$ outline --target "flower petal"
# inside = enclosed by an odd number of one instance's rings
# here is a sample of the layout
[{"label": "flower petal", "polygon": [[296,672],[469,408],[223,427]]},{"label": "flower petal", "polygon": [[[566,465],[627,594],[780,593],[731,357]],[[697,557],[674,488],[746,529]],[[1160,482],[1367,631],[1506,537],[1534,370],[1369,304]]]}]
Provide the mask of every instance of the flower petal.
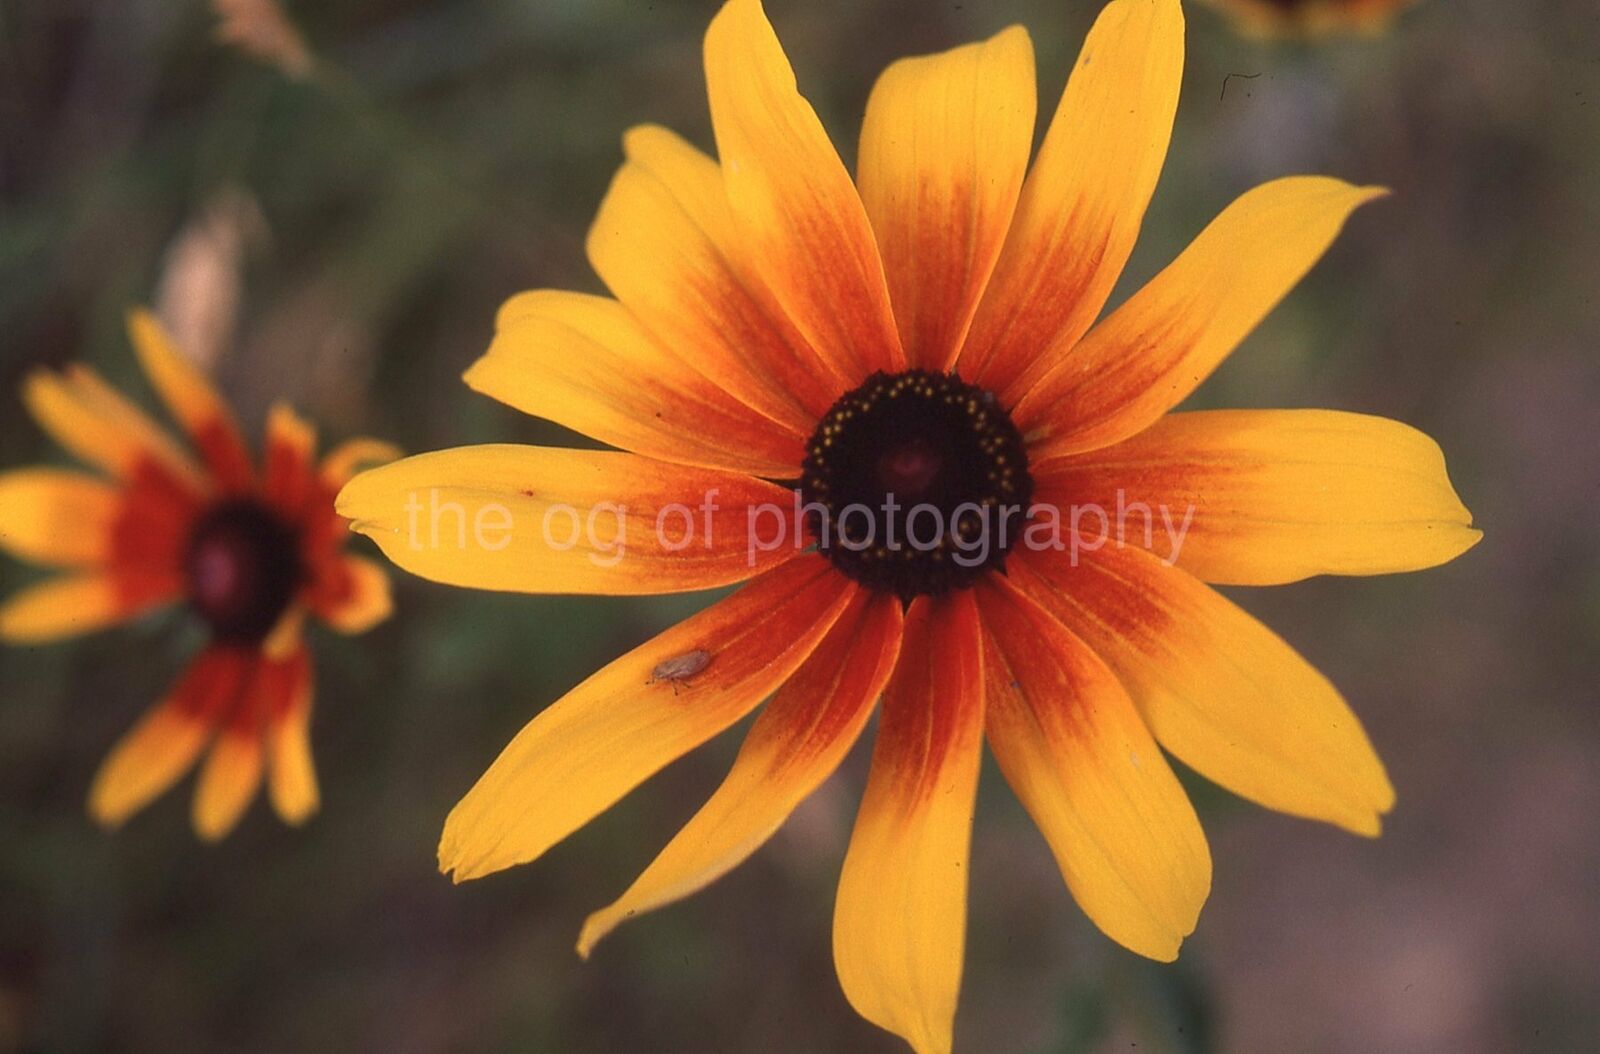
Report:
[{"label": "flower petal", "polygon": [[199,774],[191,812],[193,826],[200,839],[210,842],[221,840],[234,829],[260,788],[265,768],[264,733],[269,726],[275,709],[284,705],[285,669],[291,664],[253,655],[249,673],[232,711],[222,725]]},{"label": "flower petal", "polygon": [[222,716],[237,699],[244,688],[251,664],[248,652],[226,648],[211,648],[198,655],[164,699],[118,742],[102,764],[92,783],[88,806],[91,817],[106,827],[117,827],[173,785],[193,766]]},{"label": "flower petal", "polygon": [[57,577],[17,592],[0,605],[0,640],[16,644],[43,643],[93,632],[124,622],[177,599],[184,585],[175,574],[100,571]]},{"label": "flower petal", "polygon": [[793,71],[758,0],[729,0],[712,22],[705,39],[705,63],[712,121],[729,197],[747,259],[759,263],[764,278],[828,369],[848,389],[876,369],[895,371],[905,367],[881,262],[860,197],[813,109],[797,90]]},{"label": "flower petal", "polygon": [[1035,377],[1076,343],[1101,311],[1132,250],[1165,159],[1182,78],[1184,19],[1178,0],[1117,0],[1105,6],[1086,40],[1022,193],[1013,224],[958,363],[963,377],[999,393],[1008,406],[1026,390],[1024,378]]},{"label": "flower petal", "polygon": [[1125,544],[1141,545],[1203,580],[1226,584],[1262,585],[1286,583],[1319,574],[1367,575],[1429,568],[1456,558],[1482,538],[1447,478],[1443,453],[1431,438],[1400,422],[1360,414],[1316,410],[1214,411],[1170,414],[1127,441],[1079,456],[1050,460],[1032,467],[1041,500],[1100,508],[1119,528]]},{"label": "flower petal", "polygon": [[350,555],[339,555],[329,562],[328,569],[314,585],[309,601],[312,612],[320,619],[338,632],[353,635],[363,633],[388,618],[393,608],[390,578],[381,566],[366,558]]},{"label": "flower petal", "polygon": [[878,240],[901,341],[911,366],[948,370],[960,349],[1010,226],[1028,163],[1037,106],[1032,45],[1025,29],[1013,26],[984,43],[965,46],[941,54],[901,60],[889,66],[879,78],[869,100],[862,129],[859,166],[860,194]]},{"label": "flower petal", "polygon": [[79,472],[49,468],[29,468],[0,473],[0,547],[24,560],[39,564],[67,567],[87,567],[105,564],[111,557],[114,526],[123,505],[118,491],[93,477]]},{"label": "flower petal", "polygon": [[219,396],[207,378],[178,349],[172,339],[153,314],[141,307],[130,312],[127,321],[130,339],[144,371],[168,408],[195,444],[217,485],[225,491],[242,491],[251,485],[254,475],[250,457],[230,408]]},{"label": "flower petal", "polygon": [[949,1054],[963,956],[969,845],[981,755],[983,709],[980,628],[970,590],[935,600],[919,597],[909,608],[899,664],[885,694],[869,778],[841,875],[833,925],[834,960],[843,990],[859,1014],[906,1039],[919,1054]]},{"label": "flower petal", "polygon": [[264,767],[262,745],[259,735],[252,731],[248,733],[228,727],[218,736],[206,758],[198,780],[191,815],[194,830],[203,841],[214,842],[226,837],[235,827],[259,790]]},{"label": "flower petal", "polygon": [[[747,476],[681,467],[624,453],[488,444],[418,455],[360,474],[339,494],[338,510],[357,531],[373,538],[395,564],[424,578],[466,587],[533,593],[651,594],[711,588],[748,579],[763,569],[794,557],[803,543],[795,521],[794,492]],[[781,538],[769,549],[759,547],[769,530]]]},{"label": "flower petal", "polygon": [[302,647],[284,661],[263,663],[264,682],[262,689],[268,714],[266,726],[268,796],[280,818],[291,825],[301,825],[318,810],[319,792],[309,737],[313,683],[309,652]]},{"label": "flower petal", "polygon": [[1026,577],[1018,583],[1096,651],[1120,677],[1157,740],[1180,760],[1223,787],[1271,809],[1328,822],[1373,837],[1394,800],[1394,791],[1356,716],[1329,682],[1271,630],[1186,572],[1169,567],[1144,550],[1109,545],[1072,565],[1069,554],[1022,552],[1010,573]]},{"label": "flower petal", "polygon": [[988,742],[1009,783],[1049,843],[1065,881],[1083,910],[1107,935],[1137,953],[1166,962],[1176,958],[1182,939],[1192,932],[1210,887],[1212,860],[1192,805],[1118,680],[1088,646],[1007,579],[992,575],[976,592],[985,631],[985,717]]},{"label": "flower petal", "polygon": [[188,454],[143,412],[113,389],[88,367],[73,363],[60,373],[39,370],[25,379],[22,395],[29,412],[60,445],[80,459],[124,480],[131,479],[145,466],[154,465],[192,494],[205,494],[210,486]]},{"label": "flower petal", "polygon": [[1259,38],[1277,38],[1302,42],[1333,33],[1348,32],[1376,35],[1386,28],[1400,12],[1418,0],[1322,0],[1318,2],[1285,3],[1280,0],[1207,0],[1211,5],[1226,12],[1244,35]]},{"label": "flower petal", "polygon": [[365,437],[359,437],[347,440],[333,448],[323,458],[318,469],[319,480],[326,489],[335,493],[361,468],[375,466],[399,459],[403,454],[399,447],[387,442]]},{"label": "flower petal", "polygon": [[120,509],[112,526],[109,567],[114,572],[141,576],[153,574],[180,580],[184,574],[183,563],[193,526],[209,502],[187,490],[152,461],[143,461],[135,470],[133,476],[120,490]]},{"label": "flower petal", "polygon": [[464,379],[470,387],[527,413],[543,417],[633,453],[678,463],[780,478],[797,476],[804,455],[802,434],[787,429],[741,403],[661,347],[615,300],[575,293],[547,290],[521,294],[502,308],[498,332],[489,352],[468,370]]},{"label": "flower petal", "polygon": [[900,643],[902,617],[898,598],[859,592],[819,646],[763,710],[751,730],[730,773],[712,797],[619,899],[587,919],[577,949],[585,959],[595,944],[621,922],[692,894],[738,865],[775,833],[794,809],[832,774],[856,740],[892,672]]},{"label": "flower petal", "polygon": [[[542,712],[520,732],[449,815],[439,847],[440,867],[459,882],[531,860],[610,806],[658,770],[735,723],[788,678],[813,651],[856,593],[856,587],[835,573],[823,558],[810,554],[764,576],[608,665]],[[706,659],[692,675],[673,680],[655,675],[661,663],[703,651]]]},{"label": "flower petal", "polygon": [[779,423],[785,431],[805,436],[843,389],[817,367],[816,356],[745,256],[727,199],[722,172],[716,162],[667,129],[640,125],[623,137],[627,160],[614,179],[588,235],[587,248],[591,264],[613,293],[660,343],[744,403]]},{"label": "flower petal", "polygon": [[1018,403],[1012,416],[1033,445],[1029,455],[1037,459],[1101,448],[1134,435],[1188,396],[1310,269],[1332,243],[1353,209],[1386,193],[1382,188],[1358,187],[1326,177],[1290,177],[1266,184],[1245,193],[1216,218],[1173,263],[1103,321],[1049,371]]},{"label": "flower petal", "polygon": [[298,521],[305,511],[308,502],[317,491],[315,456],[316,428],[285,403],[277,402],[270,408],[267,422],[262,491],[267,500],[293,521]]}]

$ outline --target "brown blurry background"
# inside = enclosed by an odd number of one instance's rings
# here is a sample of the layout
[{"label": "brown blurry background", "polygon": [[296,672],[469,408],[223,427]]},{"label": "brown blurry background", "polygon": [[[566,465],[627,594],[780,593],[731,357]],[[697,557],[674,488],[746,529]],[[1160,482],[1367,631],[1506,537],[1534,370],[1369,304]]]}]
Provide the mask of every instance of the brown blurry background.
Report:
[{"label": "brown blurry background", "polygon": [[[1209,9],[1190,6],[1186,83],[1170,160],[1120,296],[1154,272],[1238,192],[1273,176],[1310,171],[1394,186],[1396,197],[1362,210],[1326,260],[1202,390],[1199,406],[1323,406],[1396,416],[1437,437],[1486,541],[1455,564],[1420,575],[1232,591],[1332,676],[1367,723],[1400,792],[1383,839],[1371,842],[1263,811],[1191,779],[1217,860],[1213,896],[1176,967],[1141,962],[1098,935],[1072,903],[1042,843],[991,767],[981,789],[958,1050],[994,1054],[1100,1051],[1484,1052],[1600,1050],[1600,554],[1600,9],[1590,0],[1426,0],[1387,37],[1312,47],[1243,41]],[[286,830],[259,803],[229,841],[205,848],[188,831],[187,782],[112,837],[92,827],[81,805],[93,768],[198,645],[194,627],[160,619],[70,645],[0,651],[0,1051],[892,1052],[904,1048],[853,1015],[834,981],[829,945],[833,889],[863,775],[864,750],[752,861],[699,897],[623,928],[585,966],[570,950],[583,916],[620,892],[724,774],[738,731],[670,769],[538,863],[455,889],[435,872],[433,850],[444,814],[524,721],[588,672],[703,602],[485,596],[402,579],[397,618],[364,639],[316,639],[321,682],[314,736],[325,809],[305,830]],[[631,123],[659,120],[711,146],[698,50],[713,0],[305,0],[290,7],[324,72],[298,79],[214,40],[216,16],[199,0],[0,0],[0,468],[57,457],[22,413],[15,389],[29,368],[86,358],[149,401],[120,328],[127,305],[157,300],[256,429],[273,397],[288,396],[333,438],[369,431],[417,451],[484,440],[578,441],[468,392],[458,375],[487,345],[495,307],[511,292],[543,285],[597,289],[582,242]],[[874,74],[901,54],[943,49],[1023,21],[1038,47],[1042,110],[1050,112],[1097,4],[1091,0],[768,0],[805,90],[849,160]],[[36,575],[7,559],[0,589]]]}]

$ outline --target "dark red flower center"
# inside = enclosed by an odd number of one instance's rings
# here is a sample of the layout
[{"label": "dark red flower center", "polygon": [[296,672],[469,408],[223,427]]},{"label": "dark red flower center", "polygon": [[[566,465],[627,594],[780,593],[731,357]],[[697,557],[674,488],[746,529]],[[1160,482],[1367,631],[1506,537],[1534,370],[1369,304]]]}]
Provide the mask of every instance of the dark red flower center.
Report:
[{"label": "dark red flower center", "polygon": [[202,516],[193,529],[184,561],[190,601],[219,641],[253,643],[263,640],[286,610],[304,575],[297,530],[270,508],[250,499],[233,499],[217,505]]},{"label": "dark red flower center", "polygon": [[956,375],[916,369],[894,374],[876,373],[835,402],[810,438],[800,486],[807,528],[819,549],[840,572],[870,588],[909,599],[969,586],[988,570],[1003,570],[1005,555],[1024,528],[1033,488],[1022,436],[993,393],[966,383]]}]

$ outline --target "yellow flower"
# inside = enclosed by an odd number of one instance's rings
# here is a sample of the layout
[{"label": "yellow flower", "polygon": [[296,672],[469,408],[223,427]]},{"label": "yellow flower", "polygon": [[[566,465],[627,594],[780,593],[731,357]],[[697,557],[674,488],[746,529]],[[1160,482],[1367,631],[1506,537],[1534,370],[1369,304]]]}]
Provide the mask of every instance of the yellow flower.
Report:
[{"label": "yellow flower", "polygon": [[[1026,31],[891,66],[870,95],[854,184],[796,82],[758,0],[730,0],[712,22],[704,50],[719,162],[658,127],[638,127],[588,238],[589,257],[616,299],[549,290],[519,294],[501,309],[493,347],[465,376],[474,389],[623,449],[615,452],[484,445],[423,454],[360,475],[340,494],[339,509],[404,569],[457,586],[542,593],[646,594],[749,584],[597,672],[530,722],[449,816],[440,847],[441,866],[461,881],[534,859],[673,760],[726,729],[768,699],[725,783],[622,897],[587,920],[580,954],[621,921],[699,890],[752,853],[839,764],[883,697],[871,770],[839,884],[833,942],[841,985],[857,1011],[925,1052],[949,1050],[963,951],[967,855],[983,741],[1050,844],[1075,899],[1108,936],[1141,954],[1168,961],[1194,926],[1212,875],[1205,837],[1162,748],[1224,786],[1269,807],[1374,835],[1394,793],[1357,719],[1330,684],[1280,639],[1205,583],[1279,584],[1322,573],[1375,574],[1442,564],[1478,540],[1432,440],[1397,422],[1324,410],[1170,413],[1317,261],[1353,209],[1383,192],[1321,177],[1286,178],[1245,193],[1155,280],[1096,323],[1132,247],[1168,145],[1181,77],[1184,26],[1178,0],[1114,0],[1097,19],[1032,168],[1035,71]],[[1137,505],[1181,518],[1184,534],[1140,527],[1098,548],[1086,516],[1052,543],[1050,512]],[[886,506],[891,496],[949,526],[928,548],[888,542],[918,527]]]},{"label": "yellow flower", "polygon": [[138,309],[129,315],[130,337],[147,376],[198,452],[199,459],[86,366],[74,365],[59,374],[41,371],[27,378],[23,400],[39,422],[62,446],[104,475],[41,466],[0,473],[0,546],[22,559],[66,571],[0,604],[0,640],[15,644],[42,642],[92,632],[174,603],[183,605],[208,629],[209,641],[161,702],[113,749],[94,780],[88,806],[94,818],[109,826],[119,825],[184,775],[209,748],[194,798],[192,821],[202,839],[220,839],[233,828],[265,778],[274,808],[287,823],[300,824],[317,810],[318,793],[308,737],[314,677],[300,630],[307,613],[344,633],[361,633],[389,615],[388,576],[372,561],[340,553],[345,523],[333,511],[333,497],[359,464],[399,456],[389,445],[357,438],[315,462],[315,434],[287,405],[271,409],[263,466],[257,472],[229,409],[148,312]]},{"label": "yellow flower", "polygon": [[1418,0],[1205,0],[1226,14],[1246,33],[1259,36],[1317,36],[1337,32],[1377,33],[1387,28],[1397,14],[1414,4]]}]

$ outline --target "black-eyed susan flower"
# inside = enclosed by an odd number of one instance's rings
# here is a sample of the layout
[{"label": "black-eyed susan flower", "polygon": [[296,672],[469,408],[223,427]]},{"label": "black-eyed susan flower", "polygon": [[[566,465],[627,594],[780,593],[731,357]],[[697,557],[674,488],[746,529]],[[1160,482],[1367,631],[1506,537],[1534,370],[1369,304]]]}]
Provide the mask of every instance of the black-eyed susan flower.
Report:
[{"label": "black-eyed susan flower", "polygon": [[1173,959],[1210,889],[1211,861],[1200,825],[1162,750],[1254,802],[1372,836],[1394,793],[1359,722],[1335,689],[1288,645],[1210,586],[1417,569],[1448,561],[1478,540],[1432,440],[1395,421],[1317,410],[1170,413],[1316,262],[1354,209],[1382,192],[1316,176],[1278,180],[1244,194],[1144,289],[1099,319],[1134,242],[1168,145],[1182,71],[1183,23],[1178,0],[1114,0],[1097,20],[1031,168],[1035,72],[1026,31],[890,66],[869,99],[854,183],[802,95],[758,0],[730,0],[710,25],[705,60],[718,161],[661,128],[638,128],[588,238],[589,257],[615,298],[536,290],[506,303],[490,350],[466,375],[472,388],[620,448],[617,452],[486,445],[423,454],[360,475],[341,493],[339,509],[403,568],[447,584],[540,593],[644,594],[748,584],[597,672],[531,721],[448,817],[440,848],[441,867],[462,881],[534,859],[666,765],[766,703],[723,786],[619,899],[587,920],[581,954],[621,921],[696,891],[746,858],[834,770],[878,709],[872,766],[839,883],[833,942],[842,988],[860,1013],[926,1052],[949,1050],[962,960],[969,838],[983,742],[1044,835],[1077,902],[1109,937],[1150,958]]},{"label": "black-eyed susan flower", "polygon": [[88,809],[104,825],[118,826],[204,759],[193,801],[193,827],[208,841],[228,834],[265,781],[275,810],[287,823],[303,823],[319,805],[309,737],[314,675],[301,630],[307,614],[340,632],[361,633],[390,614],[389,580],[377,563],[341,552],[347,533],[333,506],[334,495],[360,464],[398,456],[386,443],[353,439],[316,461],[314,429],[284,405],[273,406],[268,419],[263,464],[257,469],[228,408],[199,371],[180,354],[154,317],[141,309],[129,315],[129,334],[145,373],[193,445],[192,452],[84,365],[34,373],[26,382],[23,399],[37,421],[61,446],[101,474],[51,467],[23,468],[0,474],[0,545],[22,559],[63,571],[0,604],[0,639],[13,644],[45,642],[98,630],[171,605],[182,605],[207,629],[209,640],[164,698],[114,747],[92,783]]},{"label": "black-eyed susan flower", "polygon": [[1388,27],[1397,14],[1414,4],[1418,0],[1205,0],[1227,14],[1244,32],[1258,36],[1315,36],[1332,33],[1377,33]]}]

